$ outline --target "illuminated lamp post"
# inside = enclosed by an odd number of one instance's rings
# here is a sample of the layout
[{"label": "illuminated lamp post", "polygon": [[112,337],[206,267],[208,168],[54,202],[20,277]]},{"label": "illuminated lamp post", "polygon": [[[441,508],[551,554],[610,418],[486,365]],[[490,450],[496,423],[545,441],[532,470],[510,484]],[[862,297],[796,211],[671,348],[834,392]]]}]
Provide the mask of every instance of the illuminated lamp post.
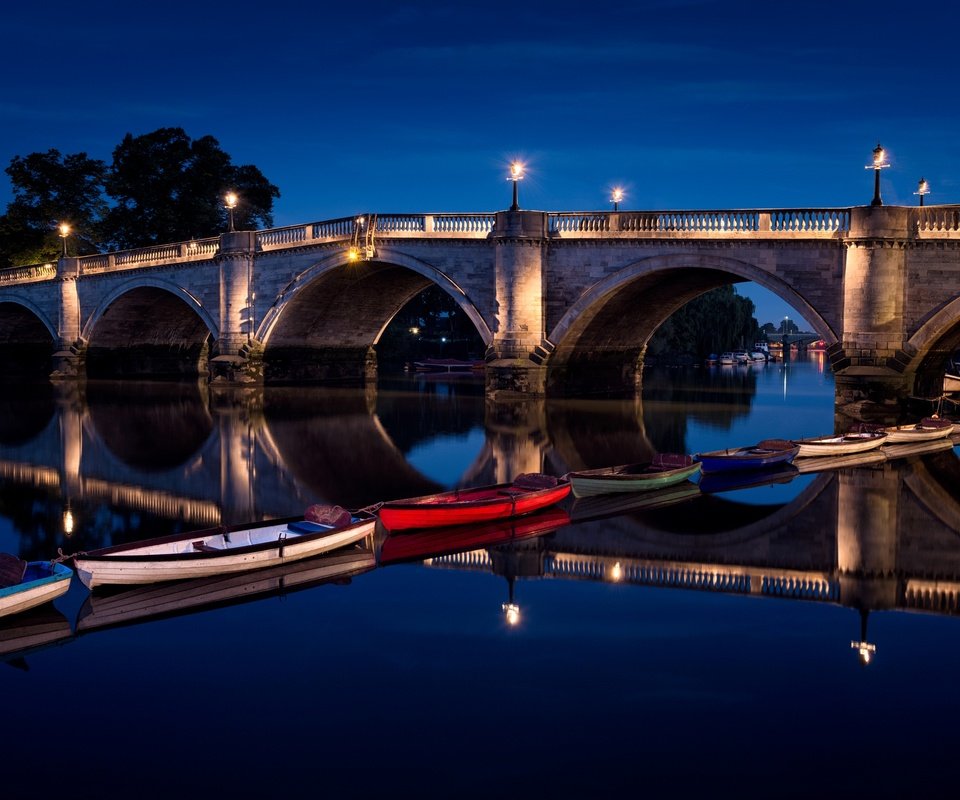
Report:
[{"label": "illuminated lamp post", "polygon": [[235,232],[234,217],[234,210],[238,203],[238,197],[236,193],[232,192],[228,192],[224,198],[224,207],[228,210],[229,218],[229,232]]},{"label": "illuminated lamp post", "polygon": [[62,240],[62,253],[64,258],[67,257],[67,239],[71,231],[70,225],[66,223],[61,223],[58,227],[58,234]]},{"label": "illuminated lamp post", "polygon": [[518,182],[523,179],[525,166],[520,162],[516,161],[510,165],[510,174],[508,178],[513,184],[513,197],[512,204],[509,211],[519,211],[518,196]]},{"label": "illuminated lamp post", "polygon": [[917,191],[913,193],[919,196],[919,206],[924,207],[924,196],[930,193],[929,184],[922,176],[919,181]]},{"label": "illuminated lamp post", "polygon": [[887,158],[885,150],[878,141],[877,147],[873,149],[873,157],[872,164],[866,166],[865,169],[873,169],[875,173],[875,177],[874,196],[870,206],[883,206],[880,191],[880,171],[890,166],[887,162]]},{"label": "illuminated lamp post", "polygon": [[613,211],[618,212],[620,203],[624,197],[624,192],[622,188],[617,187],[612,190],[611,197],[611,201],[613,204]]}]

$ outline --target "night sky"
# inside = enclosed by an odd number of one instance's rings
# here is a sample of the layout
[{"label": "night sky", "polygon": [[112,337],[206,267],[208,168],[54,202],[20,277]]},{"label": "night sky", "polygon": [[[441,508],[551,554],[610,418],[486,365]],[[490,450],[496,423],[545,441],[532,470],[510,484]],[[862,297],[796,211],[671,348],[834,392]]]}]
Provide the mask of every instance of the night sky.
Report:
[{"label": "night sky", "polygon": [[[346,3],[342,4],[169,2],[157,4],[55,2],[9,5],[3,10],[0,109],[0,165],[16,156],[55,147],[66,154],[81,151],[106,160],[125,133],[142,134],[164,126],[182,126],[190,136],[214,135],[236,163],[255,163],[282,192],[274,213],[277,226],[365,212],[490,211],[510,205],[507,163],[517,157],[528,163],[528,176],[521,186],[521,206],[552,211],[607,208],[611,186],[626,187],[625,209],[845,206],[870,202],[873,176],[863,168],[878,140],[888,149],[893,167],[883,173],[884,201],[910,205],[920,176],[931,183],[930,203],[960,201],[954,17],[946,7],[886,2],[764,3],[665,0],[631,3]],[[781,300],[753,290],[761,322],[795,313]],[[0,205],[10,200],[9,183],[1,180]]]}]

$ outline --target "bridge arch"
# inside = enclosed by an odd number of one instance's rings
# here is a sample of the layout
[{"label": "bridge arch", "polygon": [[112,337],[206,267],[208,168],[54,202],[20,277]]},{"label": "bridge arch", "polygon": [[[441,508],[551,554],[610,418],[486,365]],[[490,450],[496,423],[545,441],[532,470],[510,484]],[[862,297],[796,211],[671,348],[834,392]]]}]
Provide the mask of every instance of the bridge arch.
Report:
[{"label": "bridge arch", "polygon": [[49,375],[52,369],[52,357],[58,338],[56,328],[42,309],[28,298],[14,294],[0,299],[0,361],[6,374],[24,374]]},{"label": "bridge arch", "polygon": [[572,366],[592,368],[620,373],[621,381],[635,380],[635,369],[650,337],[668,317],[692,299],[708,291],[733,282],[753,281],[778,295],[798,311],[829,345],[839,340],[837,333],[816,307],[782,278],[756,265],[737,259],[701,253],[679,253],[653,256],[634,262],[594,284],[573,303],[549,332],[548,338],[557,347],[550,359],[551,385],[574,378]]},{"label": "bridge arch", "polygon": [[936,396],[941,393],[944,364],[960,346],[960,295],[938,309],[925,320],[907,342],[907,351],[915,353],[908,369],[914,373],[914,382],[913,393],[920,396]]},{"label": "bridge arch", "polygon": [[124,282],[104,297],[83,326],[81,336],[87,343],[87,373],[89,377],[180,377],[204,374],[211,340],[218,339],[218,326],[198,298],[176,283],[154,277],[144,276]]},{"label": "bridge arch", "polygon": [[350,261],[345,250],[333,253],[301,272],[281,291],[258,327],[257,338],[264,344],[265,376],[266,380],[320,380],[361,377],[369,372],[374,361],[372,349],[379,341],[390,322],[407,303],[433,284],[449,295],[472,323],[486,347],[493,342],[493,334],[474,303],[454,280],[431,264],[391,248],[379,248],[376,259],[358,262]]}]

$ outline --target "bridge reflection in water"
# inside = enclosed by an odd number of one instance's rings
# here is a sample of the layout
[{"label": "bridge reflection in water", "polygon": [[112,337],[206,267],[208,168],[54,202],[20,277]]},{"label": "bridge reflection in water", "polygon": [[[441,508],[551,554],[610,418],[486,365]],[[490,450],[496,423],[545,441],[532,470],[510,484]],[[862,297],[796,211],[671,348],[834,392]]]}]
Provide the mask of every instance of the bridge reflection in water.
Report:
[{"label": "bridge reflection in water", "polygon": [[[285,389],[220,391],[180,384],[89,384],[85,391],[7,391],[0,401],[0,490],[24,557],[47,558],[61,546],[68,552],[195,527],[288,515],[320,500],[358,507],[381,500],[436,491],[442,486],[413,467],[405,455],[431,438],[483,431],[483,445],[469,459],[452,466],[451,485],[501,481],[521,472],[566,470],[637,460],[678,435],[670,426],[648,428],[641,400],[610,402],[524,400],[515,404],[487,403],[476,384],[453,383],[379,390]],[[523,581],[536,578],[611,582],[837,604],[862,612],[864,631],[852,624],[851,637],[864,661],[873,654],[865,624],[869,612],[901,609],[953,615],[960,605],[960,464],[953,450],[874,466],[824,473],[799,481],[790,501],[762,506],[737,502],[737,493],[689,496],[668,507],[642,509],[570,524],[542,535],[507,544],[422,554],[428,567],[492,572],[507,578],[506,612],[519,620]]]}]

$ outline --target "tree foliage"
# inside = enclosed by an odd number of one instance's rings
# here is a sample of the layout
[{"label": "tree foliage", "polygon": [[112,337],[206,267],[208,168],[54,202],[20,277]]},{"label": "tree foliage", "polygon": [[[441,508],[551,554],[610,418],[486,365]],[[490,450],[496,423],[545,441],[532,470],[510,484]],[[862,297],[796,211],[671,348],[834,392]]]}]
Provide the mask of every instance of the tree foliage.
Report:
[{"label": "tree foliage", "polygon": [[658,359],[685,355],[703,359],[707,354],[742,348],[751,348],[758,337],[759,330],[754,314],[755,308],[753,302],[748,298],[738,295],[731,284],[708,292],[692,300],[668,318],[657,330],[648,344],[647,355]]},{"label": "tree foliage", "polygon": [[61,254],[63,244],[58,233],[58,225],[65,222],[72,227],[67,243],[71,255],[97,252],[99,244],[99,222],[107,211],[104,189],[106,165],[82,152],[64,156],[55,148],[43,153],[33,153],[25,157],[15,156],[5,171],[11,180],[14,197],[0,221],[0,258],[8,263],[31,264],[54,260]]},{"label": "tree foliage", "polygon": [[128,133],[114,151],[111,165],[88,157],[86,153],[63,155],[57,150],[14,157],[6,171],[12,183],[14,197],[0,221],[0,264],[8,266],[54,260],[63,250],[56,226],[63,221],[72,225],[68,244],[70,255],[137,247],[215,235],[227,227],[227,211],[222,200],[227,191],[235,191],[241,200],[234,213],[237,230],[271,226],[273,202],[280,194],[255,165],[236,165],[212,135],[191,139],[182,128],[163,128],[136,137]]},{"label": "tree foliage", "polygon": [[279,197],[279,190],[265,178],[257,167],[250,165],[235,166],[212,135],[193,140],[180,128],[162,128],[150,133],[135,137],[128,133],[113,153],[113,163],[107,179],[107,191],[115,203],[103,221],[106,239],[117,248],[128,248],[208,236],[224,228],[228,216],[222,200],[227,191],[235,191],[242,200],[234,212],[237,229],[271,226],[273,200]]}]

